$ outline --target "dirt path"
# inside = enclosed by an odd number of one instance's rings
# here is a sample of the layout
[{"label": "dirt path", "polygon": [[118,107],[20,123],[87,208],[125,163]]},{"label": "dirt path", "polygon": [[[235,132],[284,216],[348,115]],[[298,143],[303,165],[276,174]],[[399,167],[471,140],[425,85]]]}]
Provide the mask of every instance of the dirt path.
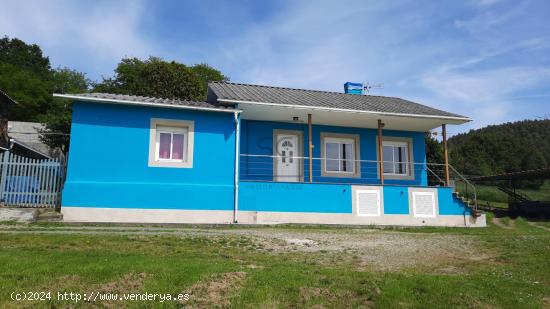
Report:
[{"label": "dirt path", "polygon": [[536,222],[528,221],[527,223],[531,226],[533,226],[547,231],[550,232],[550,228],[545,227],[537,224]]},{"label": "dirt path", "polygon": [[231,295],[237,292],[242,286],[247,274],[244,272],[231,272],[220,275],[216,275],[209,279],[198,283],[188,289],[181,292],[182,294],[189,293],[190,295],[190,300],[181,302],[187,308],[230,308],[231,306],[230,299]]},{"label": "dirt path", "polygon": [[510,221],[510,225],[504,224],[499,218],[495,217],[493,217],[491,221],[493,224],[501,228],[505,229],[510,230],[515,228],[515,221],[511,220]]}]

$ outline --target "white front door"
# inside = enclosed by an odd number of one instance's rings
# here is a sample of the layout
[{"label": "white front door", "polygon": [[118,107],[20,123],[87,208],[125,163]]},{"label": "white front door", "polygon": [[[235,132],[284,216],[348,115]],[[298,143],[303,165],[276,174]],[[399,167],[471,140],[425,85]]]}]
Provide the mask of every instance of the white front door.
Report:
[{"label": "white front door", "polygon": [[283,182],[300,182],[300,164],[301,160],[298,141],[299,141],[298,135],[284,133],[286,134],[275,134],[276,139],[275,160],[275,180]]}]

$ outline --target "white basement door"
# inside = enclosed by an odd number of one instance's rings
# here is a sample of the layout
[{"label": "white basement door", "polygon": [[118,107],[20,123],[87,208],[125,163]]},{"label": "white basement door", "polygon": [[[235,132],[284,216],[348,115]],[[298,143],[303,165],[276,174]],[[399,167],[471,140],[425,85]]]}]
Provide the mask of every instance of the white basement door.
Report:
[{"label": "white basement door", "polygon": [[434,192],[412,192],[414,217],[436,217],[435,196]]}]

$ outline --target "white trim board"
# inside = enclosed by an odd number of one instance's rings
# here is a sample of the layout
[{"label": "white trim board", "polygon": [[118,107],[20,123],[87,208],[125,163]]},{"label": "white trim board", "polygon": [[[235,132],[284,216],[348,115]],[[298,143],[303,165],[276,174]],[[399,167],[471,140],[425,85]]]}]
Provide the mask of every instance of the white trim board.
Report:
[{"label": "white trim board", "polygon": [[[484,214],[478,218],[460,215],[447,215],[434,218],[415,218],[408,215],[385,215],[378,217],[370,217],[358,216],[354,213],[315,213],[293,212],[271,212],[239,211],[239,224],[282,224],[286,223],[305,224],[366,225],[413,226],[442,226],[465,227],[486,227],[486,218]],[[119,208],[77,207],[62,206],[61,211],[65,222],[99,222],[122,223],[180,223],[203,224],[232,224],[233,210],[193,210],[171,209],[141,209]]]}]

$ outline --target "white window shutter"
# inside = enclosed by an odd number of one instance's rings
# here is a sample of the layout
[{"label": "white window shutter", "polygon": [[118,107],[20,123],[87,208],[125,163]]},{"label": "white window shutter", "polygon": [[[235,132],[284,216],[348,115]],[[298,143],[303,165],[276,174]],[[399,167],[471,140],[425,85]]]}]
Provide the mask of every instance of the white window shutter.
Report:
[{"label": "white window shutter", "polygon": [[414,216],[417,217],[436,217],[435,193],[433,192],[412,192]]},{"label": "white window shutter", "polygon": [[380,216],[380,190],[356,190],[356,196],[357,216]]}]

